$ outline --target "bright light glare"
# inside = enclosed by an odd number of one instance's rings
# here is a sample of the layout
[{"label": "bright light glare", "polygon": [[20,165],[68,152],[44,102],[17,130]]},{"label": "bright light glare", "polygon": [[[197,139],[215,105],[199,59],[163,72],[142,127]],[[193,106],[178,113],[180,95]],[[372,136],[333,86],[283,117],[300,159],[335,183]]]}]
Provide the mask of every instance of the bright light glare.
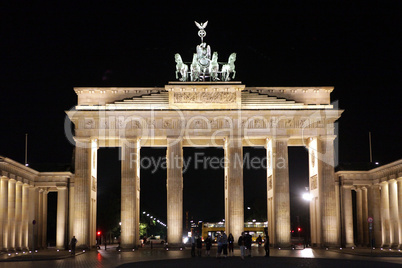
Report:
[{"label": "bright light glare", "polygon": [[304,193],[302,197],[304,200],[310,201],[312,198],[312,196],[308,193]]}]

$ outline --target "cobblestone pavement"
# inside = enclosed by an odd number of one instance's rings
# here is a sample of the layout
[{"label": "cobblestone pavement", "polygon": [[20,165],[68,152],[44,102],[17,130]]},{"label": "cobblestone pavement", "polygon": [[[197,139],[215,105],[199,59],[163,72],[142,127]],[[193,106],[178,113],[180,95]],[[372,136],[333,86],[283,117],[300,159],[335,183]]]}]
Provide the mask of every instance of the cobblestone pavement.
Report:
[{"label": "cobblestone pavement", "polygon": [[153,249],[145,248],[131,252],[118,252],[114,247],[107,250],[93,250],[84,252],[80,251],[74,257],[67,251],[60,251],[58,252],[54,249],[43,250],[35,253],[32,261],[32,254],[16,254],[14,253],[10,256],[4,253],[0,255],[0,268],[19,267],[17,268],[56,267],[71,267],[82,268],[87,267],[108,268],[117,267],[121,268],[134,267],[242,267],[246,266],[253,267],[261,267],[265,266],[274,267],[323,267],[327,268],[336,267],[385,267],[389,268],[396,267],[402,267],[402,252],[394,251],[376,249],[370,257],[371,251],[367,249],[358,249],[354,250],[348,249],[327,250],[323,249],[285,250],[272,249],[270,258],[264,257],[264,252],[262,248],[253,248],[252,257],[247,257],[241,261],[239,249],[235,250],[235,257],[221,258],[219,259],[215,258],[216,247],[211,252],[211,257],[206,256],[191,258],[189,249],[181,250],[171,250],[167,251],[159,248]]}]

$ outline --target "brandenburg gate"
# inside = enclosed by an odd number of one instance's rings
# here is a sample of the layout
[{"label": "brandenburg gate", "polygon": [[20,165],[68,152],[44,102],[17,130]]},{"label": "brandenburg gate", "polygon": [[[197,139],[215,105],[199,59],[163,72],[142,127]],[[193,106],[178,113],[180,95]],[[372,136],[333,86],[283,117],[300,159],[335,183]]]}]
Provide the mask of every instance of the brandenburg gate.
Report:
[{"label": "brandenburg gate", "polygon": [[[343,111],[332,106],[330,97],[333,87],[249,87],[234,79],[236,74],[235,67],[236,53],[231,53],[227,63],[218,62],[218,56],[203,40],[207,23],[196,23],[201,42],[196,48],[191,64],[184,63],[179,53],[175,55],[177,80],[159,88],[111,87],[79,87],[74,89],[78,97],[78,104],[67,112],[65,123],[66,136],[75,147],[75,174],[68,172],[40,172],[0,155],[0,251],[10,251],[47,247],[47,193],[57,192],[57,211],[56,248],[65,248],[72,236],[76,236],[80,248],[89,248],[95,246],[97,200],[97,152],[100,147],[120,147],[121,171],[121,247],[127,249],[136,248],[139,244],[140,194],[140,164],[142,147],[167,147],[167,168],[166,193],[168,246],[181,246],[183,233],[183,172],[183,147],[219,147],[224,149],[224,178],[225,230],[237,239],[244,229],[244,187],[248,178],[243,178],[243,146],[262,147],[266,148],[266,184],[268,228],[271,246],[288,248],[291,244],[288,146],[304,146],[308,152],[310,204],[311,245],[318,247],[368,245],[370,237],[375,239],[375,246],[402,247],[402,160],[368,171],[342,171],[334,173],[334,157],[335,121],[339,119]],[[354,241],[354,225],[352,191],[356,191],[357,241]],[[365,224],[366,217],[371,225]],[[71,121],[74,125],[74,132],[71,127]]]},{"label": "brandenburg gate", "polygon": [[91,247],[95,244],[96,212],[97,155],[98,147],[121,147],[121,247],[126,248],[135,248],[139,242],[140,167],[141,147],[148,146],[167,147],[167,233],[169,245],[181,245],[183,233],[183,147],[222,147],[224,151],[224,179],[225,225],[226,232],[238,237],[244,229],[243,183],[247,183],[247,178],[243,178],[243,146],[265,146],[267,156],[267,198],[269,234],[273,245],[285,247],[290,245],[289,175],[288,166],[288,146],[304,146],[308,148],[310,159],[310,191],[314,198],[311,203],[312,231],[312,242],[316,245],[339,245],[339,228],[336,190],[334,176],[334,123],[343,111],[334,108],[330,103],[331,87],[247,87],[240,82],[234,80],[236,73],[235,69],[236,53],[231,53],[227,63],[218,62],[218,52],[212,52],[211,47],[204,42],[206,23],[196,23],[201,42],[196,48],[191,64],[184,62],[180,54],[175,54],[177,82],[170,82],[163,88],[75,88],[79,104],[66,113],[75,126],[75,172],[73,224],[74,234],[82,247]]},{"label": "brandenburg gate", "polygon": [[99,147],[121,147],[121,244],[123,248],[137,247],[139,241],[140,167],[140,151],[143,146],[167,147],[167,220],[169,245],[181,244],[183,232],[183,178],[182,173],[183,147],[223,147],[225,163],[224,174],[225,217],[226,231],[238,238],[244,227],[243,183],[247,183],[247,178],[243,178],[243,146],[265,146],[267,155],[267,194],[269,234],[273,245],[290,246],[290,227],[288,146],[304,146],[308,148],[310,161],[310,191],[313,195],[311,215],[313,231],[312,242],[317,245],[339,245],[339,229],[336,190],[334,176],[334,122],[339,118],[342,111],[333,108],[330,102],[331,87],[309,88],[285,88],[257,87],[248,88],[240,82],[231,81],[223,82],[178,82],[169,82],[164,88],[75,88],[78,98],[78,105],[66,113],[75,126],[76,157],[75,161],[74,212],[74,233],[81,246],[93,246],[95,242],[97,151]]}]

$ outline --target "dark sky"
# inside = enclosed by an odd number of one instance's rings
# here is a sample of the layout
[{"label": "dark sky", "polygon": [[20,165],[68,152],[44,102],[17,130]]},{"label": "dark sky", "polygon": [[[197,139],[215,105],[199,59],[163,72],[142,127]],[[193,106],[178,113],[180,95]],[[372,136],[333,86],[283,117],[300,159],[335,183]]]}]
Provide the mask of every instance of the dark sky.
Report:
[{"label": "dark sky", "polygon": [[[0,29],[1,63],[0,81],[1,89],[0,105],[1,109],[0,154],[23,163],[25,133],[29,133],[29,163],[71,162],[72,147],[65,138],[63,128],[65,112],[76,104],[75,86],[163,86],[174,79],[175,64],[173,55],[178,52],[189,62],[199,39],[194,21],[209,21],[205,40],[223,61],[233,52],[237,52],[236,78],[248,86],[334,86],[332,101],[339,101],[339,107],[345,110],[339,122],[339,162],[367,162],[369,158],[368,131],[372,133],[373,159],[383,164],[401,159],[401,110],[398,95],[401,90],[401,8],[397,1],[275,1],[262,5],[253,1],[241,1],[241,5],[233,3],[219,4],[214,1],[186,2],[182,1],[129,1],[136,5],[117,4],[113,1],[34,1],[11,1],[2,4]],[[207,189],[194,187],[199,191],[195,196],[204,196]],[[219,169],[215,175],[204,174],[206,178],[221,177]],[[290,156],[300,160],[298,155],[297,149]],[[208,181],[208,185],[215,188],[214,181]],[[218,181],[216,187],[222,187],[222,181]],[[251,192],[254,186],[244,186]],[[214,202],[221,203],[219,196]],[[160,188],[166,187],[162,181]]]}]

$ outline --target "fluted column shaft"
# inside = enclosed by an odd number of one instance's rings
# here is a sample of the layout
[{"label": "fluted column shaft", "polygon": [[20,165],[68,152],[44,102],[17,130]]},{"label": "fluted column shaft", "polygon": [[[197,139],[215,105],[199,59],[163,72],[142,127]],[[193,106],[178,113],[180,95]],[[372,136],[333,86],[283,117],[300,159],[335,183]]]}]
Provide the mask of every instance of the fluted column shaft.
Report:
[{"label": "fluted column shaft", "polygon": [[381,220],[380,207],[381,201],[379,185],[372,185],[368,187],[368,216],[373,218],[373,228],[371,231],[371,237],[372,241],[369,241],[370,246],[373,241],[375,247],[380,247],[382,242]]},{"label": "fluted column shaft", "polygon": [[390,245],[390,223],[389,202],[389,190],[388,183],[386,182],[382,182],[381,185],[381,216],[382,236],[382,246],[385,247]]},{"label": "fluted column shaft", "polygon": [[274,141],[273,150],[274,150],[273,159],[273,191],[275,236],[276,241],[274,241],[274,245],[280,247],[287,247],[291,245],[290,227],[290,207],[289,184],[288,148],[288,137],[280,138],[276,137]]},{"label": "fluted column shaft", "polygon": [[140,200],[140,147],[139,140],[126,140],[126,142],[121,145],[122,150],[121,173],[121,247],[126,248],[133,248],[138,246],[139,236],[139,218],[140,214],[139,210]]},{"label": "fluted column shaft", "polygon": [[182,141],[175,138],[168,138],[167,153],[167,223],[168,229],[167,229],[169,245],[173,245],[173,246],[182,244],[183,222],[183,178],[182,174],[183,160],[183,156]]},{"label": "fluted column shaft", "polygon": [[16,205],[15,228],[16,237],[15,240],[15,246],[17,250],[21,250],[22,248],[22,193],[23,183],[19,181],[16,184]]},{"label": "fluted column shaft", "polygon": [[363,244],[363,224],[366,224],[367,222],[368,221],[363,221],[363,208],[362,203],[363,199],[362,194],[362,190],[363,189],[359,188],[357,189],[356,190],[356,206],[357,230],[357,244],[358,246],[362,246]]},{"label": "fluted column shaft", "polygon": [[48,200],[48,191],[46,190],[44,190],[43,195],[43,204],[42,221],[43,221],[42,228],[42,248],[47,248],[47,224]]},{"label": "fluted column shaft", "polygon": [[319,154],[317,158],[318,162],[318,172],[319,188],[321,203],[322,242],[324,246],[335,246],[339,245],[339,220],[337,217],[337,208],[335,192],[334,158],[334,136],[321,136],[318,140],[318,152]]},{"label": "fluted column shaft", "polygon": [[354,242],[353,221],[353,214],[352,201],[352,197],[351,186],[343,186],[342,191],[343,191],[342,196],[343,200],[342,204],[343,218],[343,225],[345,246],[350,247],[354,246]]},{"label": "fluted column shaft", "polygon": [[16,232],[15,234],[16,229],[15,220],[16,198],[16,180],[11,178],[8,182],[8,244],[7,242],[8,251],[15,251],[15,238]]},{"label": "fluted column shaft", "polygon": [[24,183],[22,189],[22,213],[21,234],[22,234],[21,241],[21,246],[23,250],[27,250],[28,248],[28,241],[29,237],[28,234],[28,230],[29,222],[28,224],[29,216],[29,185]]},{"label": "fluted column shaft", "polygon": [[402,249],[402,178],[398,178],[397,182],[398,194],[398,219],[399,239],[399,243],[398,248],[401,249]]},{"label": "fluted column shaft", "polygon": [[389,193],[389,201],[390,223],[390,246],[393,247],[397,247],[399,244],[399,226],[398,220],[399,222],[398,209],[398,194],[397,183],[395,179],[388,181]]},{"label": "fluted column shaft", "polygon": [[[29,249],[33,250],[34,249],[38,249],[37,245],[38,237],[38,226],[37,222],[38,222],[37,216],[38,218],[39,197],[39,189],[35,187],[31,186],[29,189],[29,200],[28,207],[29,205],[28,211],[29,209],[28,228],[28,237],[29,237],[28,241]],[[36,223],[34,226],[33,223],[34,219]]]},{"label": "fluted column shaft", "polygon": [[39,192],[39,200],[37,213],[36,220],[37,233],[38,233],[37,245],[34,247],[41,248],[42,248],[43,230],[43,189],[40,189]]},{"label": "fluted column shaft", "polygon": [[8,185],[9,185],[7,177],[4,176],[0,178],[0,186],[1,190],[0,199],[0,250],[3,251],[7,251],[8,247]]},{"label": "fluted column shaft", "polygon": [[74,235],[78,241],[77,243],[77,247],[82,248],[89,248],[90,244],[90,212],[91,190],[91,145],[89,140],[87,141],[81,141],[80,146],[76,146],[75,155],[75,190],[74,197],[75,201],[74,220],[74,233],[71,235]]},{"label": "fluted column shaft", "polygon": [[59,249],[64,249],[66,245],[66,227],[67,205],[67,187],[65,186],[60,186],[62,187],[57,187],[57,211],[56,232],[56,247]]},{"label": "fluted column shaft", "polygon": [[244,205],[243,182],[243,150],[241,138],[234,138],[230,139],[227,139],[225,145],[225,210],[225,230],[227,234],[231,233],[235,237],[239,237],[244,229]]},{"label": "fluted column shaft", "polygon": [[365,246],[369,246],[369,238],[368,221],[367,223],[368,215],[368,203],[367,199],[368,197],[368,193],[367,188],[362,188],[362,208],[363,226],[363,245]]}]

